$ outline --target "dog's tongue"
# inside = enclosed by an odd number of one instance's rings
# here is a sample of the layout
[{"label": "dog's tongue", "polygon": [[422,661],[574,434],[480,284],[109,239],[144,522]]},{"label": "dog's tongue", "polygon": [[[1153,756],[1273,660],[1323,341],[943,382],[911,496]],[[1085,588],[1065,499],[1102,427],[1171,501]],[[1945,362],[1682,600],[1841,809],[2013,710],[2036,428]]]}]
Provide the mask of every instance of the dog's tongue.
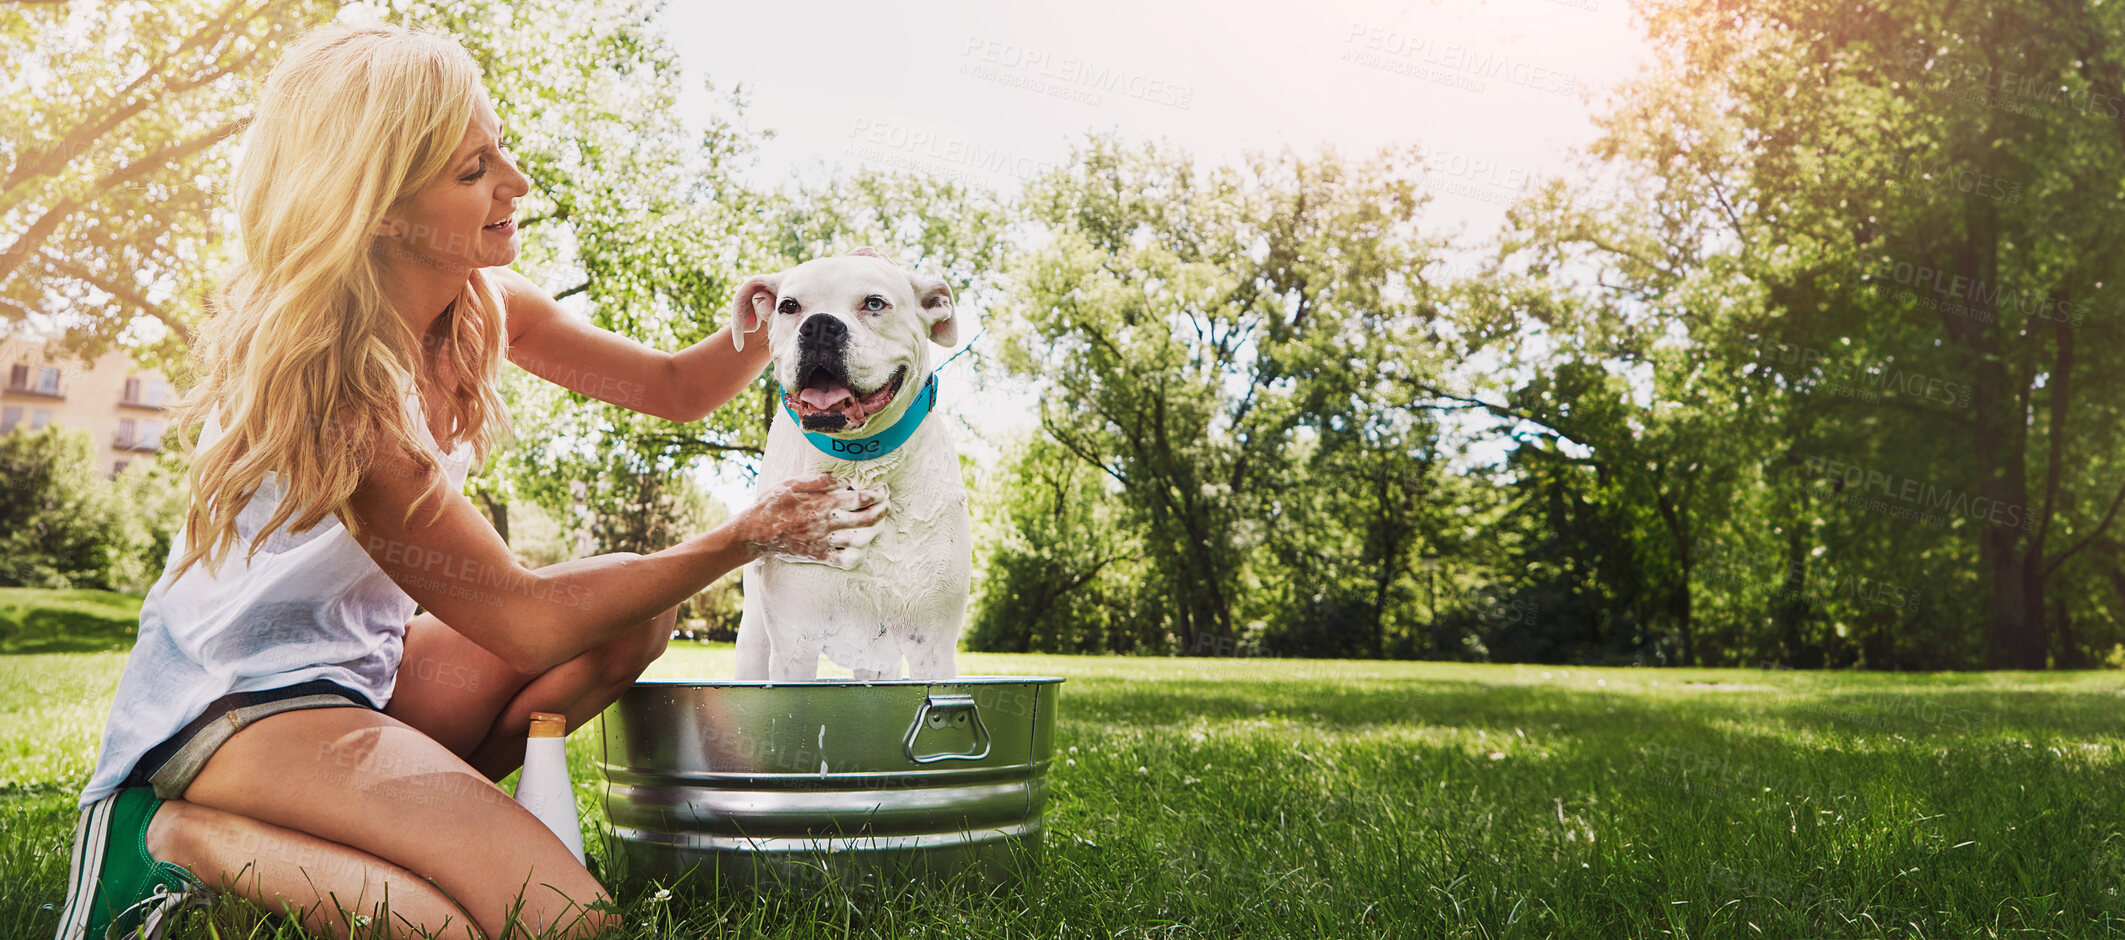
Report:
[{"label": "dog's tongue", "polygon": [[808,387],[799,391],[798,400],[817,409],[827,410],[843,400],[853,400],[854,396],[846,386],[834,385],[830,387]]}]

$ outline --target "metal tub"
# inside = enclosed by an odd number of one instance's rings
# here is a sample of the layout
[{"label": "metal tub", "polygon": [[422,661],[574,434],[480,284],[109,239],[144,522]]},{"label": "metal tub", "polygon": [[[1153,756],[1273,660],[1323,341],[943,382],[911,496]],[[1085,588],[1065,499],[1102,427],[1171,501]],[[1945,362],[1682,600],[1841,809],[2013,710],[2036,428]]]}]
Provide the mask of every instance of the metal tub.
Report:
[{"label": "metal tub", "polygon": [[890,885],[965,877],[990,886],[1013,883],[1041,842],[1059,677],[964,677],[947,681],[641,681],[600,715],[606,808],[612,827],[614,874],[700,888],[836,878],[848,884]]}]

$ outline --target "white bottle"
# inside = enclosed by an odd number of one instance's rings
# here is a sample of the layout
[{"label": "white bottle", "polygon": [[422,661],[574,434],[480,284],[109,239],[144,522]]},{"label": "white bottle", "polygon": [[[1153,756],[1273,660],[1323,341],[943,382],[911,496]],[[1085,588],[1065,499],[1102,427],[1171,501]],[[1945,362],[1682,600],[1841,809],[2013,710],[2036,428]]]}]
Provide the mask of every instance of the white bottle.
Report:
[{"label": "white bottle", "polygon": [[514,797],[559,836],[580,863],[586,862],[579,821],[567,765],[565,747],[565,716],[557,713],[533,712],[524,761]]}]

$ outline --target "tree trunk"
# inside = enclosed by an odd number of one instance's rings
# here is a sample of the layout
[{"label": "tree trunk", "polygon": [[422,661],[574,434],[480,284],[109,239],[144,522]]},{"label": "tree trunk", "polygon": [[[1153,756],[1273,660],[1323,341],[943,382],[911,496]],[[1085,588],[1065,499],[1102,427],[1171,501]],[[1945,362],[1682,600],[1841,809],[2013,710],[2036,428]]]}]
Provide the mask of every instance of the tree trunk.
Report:
[{"label": "tree trunk", "polygon": [[1690,556],[1691,536],[1686,497],[1679,507],[1662,488],[1667,478],[1664,463],[1654,473],[1652,484],[1657,509],[1668,531],[1674,548],[1671,556],[1680,571],[1679,587],[1670,594],[1669,611],[1674,620],[1681,647],[1681,665],[1687,667],[1697,666],[1692,616],[1691,574],[1694,563]]},{"label": "tree trunk", "polygon": [[508,504],[504,502],[498,502],[484,491],[477,493],[485,508],[495,529],[506,545],[510,543],[510,532],[507,512]]},{"label": "tree trunk", "polygon": [[[2047,559],[2048,538],[2058,503],[2067,452],[2067,429],[2074,388],[2074,332],[2070,321],[2054,321],[2056,340],[2055,357],[2047,387],[2049,403],[2048,430],[2048,456],[2041,513],[2034,523],[2035,531],[2026,550],[2023,565],[2025,615],[2045,644],[2051,641],[2051,630],[2045,621],[2046,582],[2051,569]],[[2048,310],[2071,310],[2064,296],[2052,293]],[[2065,656],[2068,645],[2053,648],[2061,657]],[[2041,660],[2043,653],[2034,654]]]},{"label": "tree trunk", "polygon": [[[1376,659],[1385,659],[1384,636],[1385,609],[1393,581],[1397,575],[1402,548],[1402,533],[1397,523],[1399,516],[1391,499],[1392,485],[1390,471],[1383,466],[1376,478],[1377,485],[1374,520],[1379,529],[1380,558],[1375,569],[1375,591],[1372,612],[1372,653]],[[1430,620],[1435,622],[1436,618],[1433,610]]]},{"label": "tree trunk", "polygon": [[1809,513],[1806,480],[1800,479],[1796,488],[1794,511],[1786,527],[1785,563],[1782,568],[1783,575],[1771,605],[1773,620],[1777,624],[1784,649],[1785,665],[1792,668],[1813,668],[1821,664],[1820,649],[1808,645],[1803,629],[1809,607],[1806,595],[1811,530],[1804,522]]},{"label": "tree trunk", "polygon": [[[1998,232],[1995,213],[1987,206],[1977,206],[1971,213],[1970,237],[1959,253],[1957,271],[1981,292],[1967,299],[1951,296],[1943,301],[1941,314],[1948,336],[1967,352],[1972,375],[1973,445],[1978,476],[1977,494],[1996,506],[2020,507],[2028,512],[2027,437],[2022,395],[2007,367],[1997,309],[1981,293],[1996,289]],[[1989,668],[2042,669],[2045,664],[2040,585],[2031,585],[2027,542],[2021,529],[1977,517],[1980,569],[1991,588],[1986,606],[1986,661]],[[1965,315],[1954,313],[1959,304]]]},{"label": "tree trunk", "polygon": [[2092,659],[2084,653],[2074,633],[2067,597],[2062,595],[2056,598],[2050,621],[2053,627],[2052,648],[2056,667],[2062,669],[2087,669],[2093,665]]}]

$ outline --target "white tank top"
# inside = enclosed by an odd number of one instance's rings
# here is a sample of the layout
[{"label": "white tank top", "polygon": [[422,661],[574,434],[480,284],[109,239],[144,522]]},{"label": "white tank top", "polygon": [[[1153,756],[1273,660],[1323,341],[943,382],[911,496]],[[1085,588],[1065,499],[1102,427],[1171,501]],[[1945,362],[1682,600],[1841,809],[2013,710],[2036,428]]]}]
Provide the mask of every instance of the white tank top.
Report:
[{"label": "white tank top", "polygon": [[[162,575],[143,600],[137,638],[120,679],[95,769],[78,802],[81,809],[114,792],[144,754],[200,715],[213,700],[232,692],[273,689],[324,678],[361,692],[379,709],[390,700],[401,656],[404,629],[417,605],[383,572],[333,515],[303,534],[275,531],[248,563],[244,554],[280,501],[277,476],[270,471],[237,520],[237,536],[217,575],[198,562],[174,583],[169,574],[187,543],[184,530],[174,540]],[[464,442],[450,456],[437,456],[450,483],[461,491],[471,461],[471,445]],[[418,396],[409,394],[407,408],[420,438],[432,452],[438,449],[423,416]],[[200,450],[222,433],[217,412],[201,435]]]}]

